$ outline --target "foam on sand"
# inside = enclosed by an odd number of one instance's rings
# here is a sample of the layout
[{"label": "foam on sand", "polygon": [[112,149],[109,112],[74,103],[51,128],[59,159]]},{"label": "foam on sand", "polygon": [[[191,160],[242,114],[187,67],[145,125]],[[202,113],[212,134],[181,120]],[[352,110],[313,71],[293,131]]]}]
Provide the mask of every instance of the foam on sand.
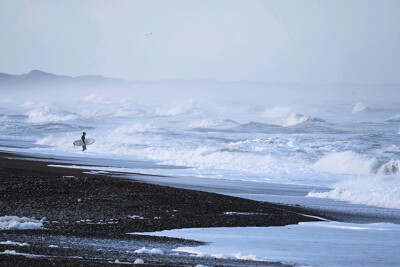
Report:
[{"label": "foam on sand", "polygon": [[13,255],[24,256],[29,258],[40,257],[44,257],[43,255],[29,254],[25,253],[21,253],[14,250],[5,250],[4,252],[0,252],[0,254],[5,255]]},{"label": "foam on sand", "polygon": [[162,255],[165,253],[159,249],[155,248],[152,249],[148,249],[144,247],[140,249],[134,251],[134,253],[141,254],[155,254]]},{"label": "foam on sand", "polygon": [[4,241],[0,242],[0,245],[4,245],[19,246],[31,246],[27,243],[14,242],[9,240],[8,241]]},{"label": "foam on sand", "polygon": [[15,230],[36,229],[41,229],[42,227],[42,221],[37,220],[25,217],[9,216],[3,216],[1,217],[0,218],[0,230]]},{"label": "foam on sand", "polygon": [[134,261],[134,264],[144,264],[144,261],[142,259],[138,258]]}]

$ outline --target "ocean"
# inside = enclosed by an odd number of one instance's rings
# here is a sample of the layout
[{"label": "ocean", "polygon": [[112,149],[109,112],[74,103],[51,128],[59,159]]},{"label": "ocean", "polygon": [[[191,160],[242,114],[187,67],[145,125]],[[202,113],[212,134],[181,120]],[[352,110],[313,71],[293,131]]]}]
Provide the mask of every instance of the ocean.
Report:
[{"label": "ocean", "polygon": [[[310,186],[307,198],[323,198],[339,200],[350,203],[394,209],[400,209],[400,108],[395,105],[371,106],[361,103],[350,104],[273,106],[249,105],[233,102],[217,103],[193,100],[165,102],[147,102],[130,100],[108,101],[100,96],[88,95],[80,101],[70,103],[61,103],[3,100],[0,110],[0,136],[2,149],[15,152],[41,154],[54,157],[74,157],[77,163],[85,163],[89,157],[107,167],[112,160],[114,170],[156,175],[177,176],[184,180],[191,178],[202,179],[206,182],[218,180],[220,185],[230,181],[250,182],[261,186],[265,183]],[[79,138],[83,131],[97,141],[84,152],[71,144]],[[318,191],[318,187],[327,189]]]}]

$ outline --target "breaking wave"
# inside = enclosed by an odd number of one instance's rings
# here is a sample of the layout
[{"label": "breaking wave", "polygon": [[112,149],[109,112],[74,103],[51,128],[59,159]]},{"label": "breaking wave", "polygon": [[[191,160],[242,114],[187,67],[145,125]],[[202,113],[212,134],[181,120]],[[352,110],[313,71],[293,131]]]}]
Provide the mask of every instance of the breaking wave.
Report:
[{"label": "breaking wave", "polygon": [[278,125],[285,127],[292,126],[308,122],[326,122],[322,119],[318,118],[314,118],[304,115],[300,114],[296,114],[292,113],[283,119],[278,122]]},{"label": "breaking wave", "polygon": [[319,171],[323,171],[332,173],[343,174],[371,174],[376,169],[378,165],[378,161],[374,158],[371,159],[364,156],[356,153],[352,151],[346,151],[344,152],[330,153],[319,160],[312,165],[312,168]]},{"label": "breaking wave", "polygon": [[52,110],[48,107],[45,107],[41,109],[36,109],[29,112],[28,115],[28,122],[33,123],[44,123],[55,122],[59,122],[77,119],[78,116],[75,114],[64,112],[59,112]]},{"label": "breaking wave", "polygon": [[105,101],[103,97],[98,95],[92,94],[87,96],[83,99],[83,101],[93,103],[100,104],[104,104],[108,102],[106,101]]},{"label": "breaking wave", "polygon": [[385,121],[388,122],[400,122],[400,114],[397,114],[391,117],[387,120]]},{"label": "breaking wave", "polygon": [[207,147],[201,147],[191,150],[162,149],[158,148],[150,147],[140,151],[140,153],[146,155],[146,157],[160,162],[167,165],[192,167],[213,169],[243,171],[245,170],[254,173],[270,172],[272,167],[276,166],[276,160],[268,154],[260,155],[238,153],[234,153],[227,151],[220,151]]},{"label": "breaking wave", "polygon": [[323,198],[327,198],[344,201],[347,201],[354,204],[360,204],[369,205],[386,208],[400,209],[400,175],[384,176],[377,175],[377,176],[364,177],[351,179],[335,184],[335,189],[327,192],[312,192],[307,195],[310,197]]},{"label": "breaking wave", "polygon": [[354,105],[352,109],[352,113],[367,112],[373,111],[372,110],[372,108],[371,108],[366,105],[362,103],[358,103]]},{"label": "breaking wave", "polygon": [[356,153],[352,151],[346,151],[344,152],[331,153],[323,157],[312,165],[312,168],[315,170],[322,171],[339,174],[369,174],[388,175],[392,175],[398,173],[400,166],[400,160],[391,160],[380,164],[376,158],[369,158],[363,155]]},{"label": "breaking wave", "polygon": [[317,170],[338,174],[347,174],[347,176],[343,176],[341,181],[333,185],[334,189],[327,192],[309,192],[308,197],[327,198],[344,201],[356,204],[372,205],[380,207],[400,209],[400,176],[399,172],[400,166],[400,160],[391,160],[381,164],[374,158],[369,158],[351,151],[328,154],[315,163],[312,167]]},{"label": "breaking wave", "polygon": [[390,175],[398,173],[398,172],[400,168],[400,160],[390,160],[390,161],[383,164],[378,168],[377,174],[384,175]]},{"label": "breaking wave", "polygon": [[190,123],[189,126],[191,128],[229,128],[233,126],[236,126],[238,123],[232,120],[226,119],[225,120],[219,119],[203,119],[201,120],[196,120]]}]

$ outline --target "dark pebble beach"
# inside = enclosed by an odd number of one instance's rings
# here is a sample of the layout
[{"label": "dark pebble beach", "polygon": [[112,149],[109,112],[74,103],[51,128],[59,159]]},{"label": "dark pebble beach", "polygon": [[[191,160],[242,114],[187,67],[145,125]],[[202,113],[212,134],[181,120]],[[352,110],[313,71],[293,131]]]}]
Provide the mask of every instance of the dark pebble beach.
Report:
[{"label": "dark pebble beach", "polygon": [[194,266],[199,265],[216,266],[283,266],[283,263],[245,261],[241,260],[191,257],[190,255],[166,253],[162,255],[136,254],[132,252],[143,247],[160,249],[166,251],[182,246],[202,245],[198,241],[127,234],[132,233],[157,231],[182,228],[264,226],[280,226],[319,219],[301,215],[313,213],[298,207],[288,206],[249,200],[211,193],[162,186],[104,175],[89,174],[80,169],[48,167],[54,163],[27,159],[20,156],[7,153],[0,153],[0,216],[14,216],[34,218],[43,222],[43,229],[27,230],[0,230],[0,241],[28,242],[31,246],[19,247],[8,245],[0,245],[0,252],[11,250],[27,255],[0,254],[0,266],[105,266],[126,263],[132,263],[138,258],[142,259],[146,265],[167,266]]}]

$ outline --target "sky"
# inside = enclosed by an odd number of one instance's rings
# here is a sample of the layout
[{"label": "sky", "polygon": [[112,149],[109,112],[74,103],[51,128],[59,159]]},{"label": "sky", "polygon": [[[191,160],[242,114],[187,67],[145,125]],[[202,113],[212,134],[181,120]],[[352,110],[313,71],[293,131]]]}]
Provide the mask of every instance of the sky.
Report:
[{"label": "sky", "polygon": [[45,0],[27,1],[0,0],[0,72],[19,74],[37,69],[57,74],[74,76],[93,74],[130,80],[197,79],[213,79],[225,81],[246,80],[250,81],[312,83],[357,83],[361,84],[400,83],[400,0],[360,0],[304,1],[210,0],[157,0],[63,1]]}]

